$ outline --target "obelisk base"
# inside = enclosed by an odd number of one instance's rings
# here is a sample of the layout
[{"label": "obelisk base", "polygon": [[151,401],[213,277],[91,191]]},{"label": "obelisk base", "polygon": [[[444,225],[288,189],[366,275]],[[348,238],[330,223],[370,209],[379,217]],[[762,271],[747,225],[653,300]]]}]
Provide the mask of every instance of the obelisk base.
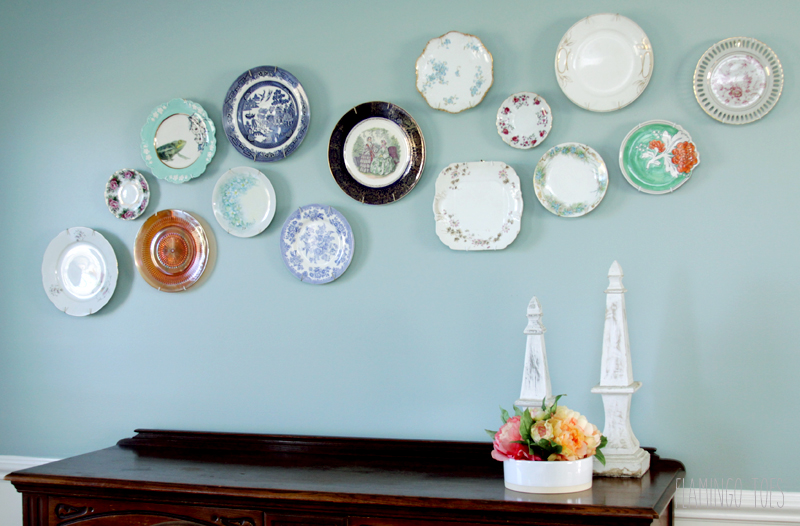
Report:
[{"label": "obelisk base", "polygon": [[[542,399],[518,399],[514,404],[521,409],[529,408],[533,408],[537,410],[540,410],[542,406]],[[546,400],[546,404],[549,408],[555,401],[555,397],[549,396]]]},{"label": "obelisk base", "polygon": [[623,453],[616,454],[603,450],[607,465],[603,465],[595,458],[593,462],[593,470],[595,474],[599,476],[616,477],[625,477],[640,478],[649,470],[650,464],[650,454],[639,447],[633,454]]}]

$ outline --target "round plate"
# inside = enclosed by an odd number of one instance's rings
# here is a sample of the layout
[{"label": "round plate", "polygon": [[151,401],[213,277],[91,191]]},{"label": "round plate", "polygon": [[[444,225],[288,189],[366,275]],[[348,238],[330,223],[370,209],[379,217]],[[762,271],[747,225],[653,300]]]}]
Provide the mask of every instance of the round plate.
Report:
[{"label": "round plate", "polygon": [[267,162],[283,159],[293,153],[303,140],[307,132],[310,119],[310,109],[308,100],[302,86],[292,74],[285,70],[272,66],[260,66],[247,71],[238,77],[228,90],[223,106],[223,126],[228,139],[237,151],[252,161]]},{"label": "round plate", "polygon": [[272,184],[262,172],[250,167],[238,167],[230,170],[220,177],[215,186],[212,196],[212,207],[216,220],[229,233],[237,237],[252,237],[262,232],[271,222],[275,214],[276,200],[275,194]]},{"label": "round plate", "polygon": [[693,170],[700,162],[699,153],[689,133],[680,126],[669,121],[653,120],[641,124],[631,130],[622,142],[619,157],[620,168],[627,181],[638,190],[651,194],[662,194],[674,191],[689,179]]},{"label": "round plate", "polygon": [[344,192],[357,201],[368,204],[384,204],[394,202],[409,193],[418,182],[423,172],[425,160],[425,143],[419,126],[405,110],[391,103],[377,101],[362,104],[352,109],[343,116],[334,128],[329,143],[328,162],[333,177]]},{"label": "round plate", "polygon": [[284,223],[281,233],[280,244],[283,259],[289,271],[302,281],[313,284],[324,284],[334,280],[344,273],[352,259],[354,248],[354,241],[351,228],[345,217],[333,207],[313,204],[298,209],[291,214]]},{"label": "round plate", "polygon": [[480,103],[493,83],[493,58],[477,36],[453,31],[429,41],[416,63],[416,85],[419,92],[433,108],[451,113],[457,113],[475,106]]},{"label": "round plate", "polygon": [[149,217],[138,232],[134,244],[134,252],[135,262],[140,274],[148,284],[161,291],[174,292],[186,290],[198,281],[206,267],[209,255],[209,242],[202,226],[193,216],[183,210],[162,210]]},{"label": "round plate", "polygon": [[145,210],[149,202],[149,187],[143,175],[136,170],[124,169],[116,172],[109,178],[105,188],[105,199],[110,212],[120,219],[131,220],[138,218]]},{"label": "round plate", "polygon": [[781,95],[784,78],[782,65],[773,51],[763,43],[755,39],[743,37],[727,39],[717,43],[706,51],[697,64],[694,76],[694,90],[697,101],[706,113],[716,120],[728,124],[744,124],[760,119],[774,107]]},{"label": "round plate", "polygon": [[552,125],[551,109],[544,99],[535,93],[529,92],[521,92],[512,95],[505,100],[498,110],[496,120],[497,132],[505,143],[515,148],[522,149],[529,149],[541,144],[550,132]]},{"label": "round plate", "polygon": [[568,30],[560,42],[555,59],[555,71],[561,89],[570,100],[579,106],[590,111],[605,112],[621,109],[636,100],[650,81],[654,62],[653,51],[647,35],[635,22],[619,14],[595,14],[580,20]]},{"label": "round plate", "polygon": [[84,316],[97,312],[109,301],[114,292],[118,275],[117,260],[113,249],[109,243],[99,232],[83,227],[74,227],[62,232],[51,241],[45,252],[42,267],[42,277],[44,289],[50,299],[57,308],[72,316]]},{"label": "round plate", "polygon": [[167,103],[160,105],[150,113],[141,132],[141,144],[142,156],[148,167],[157,178],[173,183],[183,183],[201,175],[216,152],[215,126],[201,105],[185,99],[174,99]]},{"label": "round plate", "polygon": [[563,143],[552,148],[542,156],[535,169],[533,181],[536,196],[544,207],[555,215],[566,217],[576,217],[584,215],[595,209],[606,194],[608,183],[608,172],[602,157],[593,149],[580,143]]}]

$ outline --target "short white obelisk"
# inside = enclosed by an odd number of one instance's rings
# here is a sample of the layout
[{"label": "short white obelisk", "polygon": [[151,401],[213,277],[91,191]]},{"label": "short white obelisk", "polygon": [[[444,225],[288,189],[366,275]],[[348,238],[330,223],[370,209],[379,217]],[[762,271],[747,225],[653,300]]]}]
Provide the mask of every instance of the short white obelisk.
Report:
[{"label": "short white obelisk", "polygon": [[622,283],[623,271],[615,260],[608,271],[609,285],[605,291],[607,295],[603,342],[600,384],[590,391],[602,395],[605,413],[605,427],[602,434],[607,437],[608,442],[603,451],[606,461],[605,467],[595,457],[594,464],[594,472],[604,476],[627,477],[642,477],[650,467],[650,454],[641,448],[630,425],[630,410],[632,394],[641,387],[641,383],[633,380],[632,366],[629,342],[624,292],[627,292]]},{"label": "short white obelisk", "polygon": [[520,399],[516,401],[516,406],[522,408],[533,408],[540,409],[544,399],[549,407],[554,401],[552,394],[546,352],[544,335],[546,328],[541,324],[542,310],[538,300],[534,295],[527,308],[528,323],[524,331],[527,336],[527,343]]}]

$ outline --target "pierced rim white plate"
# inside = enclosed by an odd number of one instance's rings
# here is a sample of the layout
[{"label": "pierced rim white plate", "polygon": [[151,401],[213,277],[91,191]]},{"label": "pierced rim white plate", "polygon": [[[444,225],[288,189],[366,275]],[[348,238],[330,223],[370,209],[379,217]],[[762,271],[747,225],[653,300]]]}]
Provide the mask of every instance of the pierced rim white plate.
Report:
[{"label": "pierced rim white plate", "polygon": [[97,231],[83,227],[74,227],[61,232],[52,240],[45,251],[42,267],[42,277],[44,289],[48,297],[56,307],[71,316],[84,316],[95,313],[108,303],[115,290],[118,274],[118,265],[114,250],[106,239]]},{"label": "pierced rim white plate", "polygon": [[416,87],[432,108],[452,113],[458,113],[475,106],[482,101],[493,82],[493,57],[477,36],[452,31],[442,36],[430,40],[416,62]]},{"label": "pierced rim white plate", "polygon": [[529,149],[537,146],[545,140],[552,127],[552,117],[551,110],[544,98],[535,93],[529,92],[520,92],[512,95],[505,100],[497,111],[496,124],[498,133],[505,143],[517,149]]},{"label": "pierced rim white plate", "polygon": [[276,208],[276,198],[274,189],[268,178],[259,170],[249,167],[238,167],[230,170],[219,178],[212,193],[212,207],[216,220],[229,234],[242,238],[252,237],[261,233],[270,224],[274,217]]},{"label": "pierced rim white plate", "polygon": [[653,49],[646,34],[635,22],[621,15],[604,13],[591,15],[579,21],[568,30],[560,42],[555,57],[555,70],[559,85],[566,96],[577,105],[590,111],[605,112],[621,109],[636,100],[649,83],[654,65]]},{"label": "pierced rim white plate", "polygon": [[600,155],[591,147],[578,143],[563,143],[551,148],[542,156],[535,169],[533,180],[536,195],[542,205],[553,214],[564,217],[577,217],[585,215],[597,207],[606,193],[609,181],[607,167]]},{"label": "pierced rim white plate", "polygon": [[348,267],[352,259],[354,250],[354,240],[352,230],[346,218],[337,210],[332,207],[313,204],[295,210],[286,220],[281,231],[280,246],[284,262],[291,273],[303,282],[314,284],[322,284],[330,282],[341,276]]},{"label": "pierced rim white plate", "polygon": [[481,162],[452,163],[440,173],[435,184],[435,195],[433,206],[437,234],[441,241],[453,250],[497,250],[506,248],[517,236],[520,230],[523,204],[519,178],[513,168],[502,162]]},{"label": "pierced rim white plate", "polygon": [[132,220],[138,218],[145,210],[149,202],[150,195],[149,186],[141,173],[132,169],[124,169],[116,172],[110,177],[105,187],[105,200],[110,212],[117,218],[125,220]]},{"label": "pierced rim white plate", "polygon": [[723,40],[709,48],[697,64],[694,75],[694,91],[696,99],[705,112],[714,119],[727,124],[746,124],[762,118],[773,108],[778,101],[782,92],[784,77],[782,65],[775,53],[764,43],[752,38],[736,37]]}]

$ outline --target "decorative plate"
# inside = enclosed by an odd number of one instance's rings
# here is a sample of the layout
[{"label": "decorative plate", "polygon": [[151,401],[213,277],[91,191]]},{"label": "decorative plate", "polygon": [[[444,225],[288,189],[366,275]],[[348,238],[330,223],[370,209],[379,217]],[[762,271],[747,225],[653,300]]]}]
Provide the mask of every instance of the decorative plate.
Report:
[{"label": "decorative plate", "polygon": [[169,103],[160,105],[150,113],[141,132],[141,143],[142,156],[148,167],[157,178],[173,183],[182,183],[197,177],[203,173],[215,154],[216,148],[215,126],[201,105],[185,99],[172,99]]},{"label": "decorative plate", "polygon": [[436,232],[441,241],[453,250],[497,250],[506,248],[517,236],[520,230],[523,204],[519,178],[513,168],[502,162],[481,162],[452,163],[440,173],[436,181],[433,208],[436,225]]},{"label": "decorative plate", "polygon": [[134,244],[134,256],[136,265],[141,275],[147,283],[159,290],[167,292],[176,292],[186,290],[198,281],[205,269],[209,256],[209,243],[202,225],[190,214],[181,210],[161,210],[147,219],[137,234]]},{"label": "decorative plate", "polygon": [[330,282],[341,276],[350,264],[354,249],[354,240],[351,228],[345,217],[333,207],[313,204],[298,209],[291,214],[284,223],[281,234],[280,245],[283,259],[289,271],[302,281],[313,284],[322,284]]},{"label": "decorative plate", "polygon": [[515,148],[522,149],[529,149],[541,144],[550,132],[552,125],[551,109],[544,99],[535,93],[527,92],[522,92],[511,95],[503,102],[497,113],[496,124],[498,133],[505,143]]},{"label": "decorative plate", "polygon": [[237,78],[227,92],[223,106],[223,126],[228,139],[237,151],[249,159],[260,162],[269,162],[282,159],[294,152],[303,140],[307,132],[310,119],[310,106],[303,87],[293,75],[287,71],[273,66],[262,66],[248,70]]},{"label": "decorative plate", "polygon": [[651,194],[662,194],[674,191],[689,179],[693,170],[700,162],[699,153],[689,133],[680,126],[672,122],[660,120],[653,120],[641,124],[631,130],[622,142],[619,156],[620,168],[627,181],[638,190]]},{"label": "decorative plate", "polygon": [[250,167],[238,167],[230,170],[220,177],[215,186],[212,196],[212,207],[216,220],[229,233],[237,237],[252,237],[262,232],[272,222],[276,208],[276,198],[273,186],[267,177],[260,171]]},{"label": "decorative plate", "polygon": [[533,181],[536,196],[544,207],[554,214],[564,217],[576,217],[584,215],[595,209],[606,194],[609,179],[607,168],[602,158],[594,149],[580,143],[563,143],[551,148],[542,156],[535,169]]},{"label": "decorative plate", "polygon": [[362,104],[352,109],[341,118],[334,129],[329,142],[328,161],[332,175],[344,192],[357,201],[368,204],[384,204],[393,202],[403,197],[413,189],[421,177],[425,162],[425,142],[419,126],[405,110],[391,103],[374,101]]},{"label": "decorative plate", "polygon": [[115,290],[118,274],[117,260],[112,246],[99,232],[83,227],[74,227],[60,233],[52,240],[45,251],[42,267],[42,277],[44,289],[50,299],[57,308],[72,316],[83,316],[95,313],[108,303]]},{"label": "decorative plate", "polygon": [[774,107],[781,95],[784,79],[782,64],[771,48],[756,39],[743,37],[737,37],[720,41],[706,51],[697,64],[694,76],[694,91],[697,101],[706,113],[716,120],[728,124],[745,124],[760,119]]},{"label": "decorative plate", "polygon": [[555,71],[561,89],[570,100],[579,106],[590,111],[605,112],[621,109],[636,100],[650,81],[654,63],[653,51],[647,35],[635,22],[619,14],[595,14],[580,20],[569,29],[561,40],[555,58]]},{"label": "decorative plate", "polygon": [[123,169],[114,173],[107,182],[105,189],[105,198],[108,208],[115,217],[125,220],[132,220],[138,218],[145,210],[149,202],[149,187],[143,175],[138,171],[131,169]]},{"label": "decorative plate", "polygon": [[493,61],[491,53],[486,49],[478,37],[453,31],[440,37],[430,40],[416,63],[416,87],[432,108],[452,113],[457,113],[475,106],[481,102],[493,82]]}]

